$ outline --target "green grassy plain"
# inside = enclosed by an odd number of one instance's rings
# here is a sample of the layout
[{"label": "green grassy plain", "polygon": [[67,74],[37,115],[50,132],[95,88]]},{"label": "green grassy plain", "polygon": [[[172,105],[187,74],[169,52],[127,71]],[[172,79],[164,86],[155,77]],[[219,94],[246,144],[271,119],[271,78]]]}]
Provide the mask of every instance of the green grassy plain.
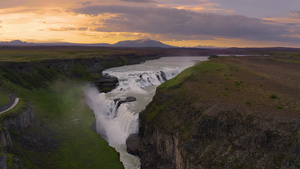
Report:
[{"label": "green grassy plain", "polygon": [[297,100],[297,95],[299,92],[297,85],[300,79],[297,74],[300,58],[294,60],[296,62],[289,62],[280,60],[276,60],[276,57],[266,58],[261,57],[253,58],[237,58],[223,57],[217,58],[212,61],[204,62],[198,64],[184,71],[176,77],[159,86],[158,90],[169,89],[166,91],[175,92],[181,92],[182,95],[189,97],[194,96],[195,99],[202,100],[207,96],[221,104],[229,104],[234,106],[249,107],[254,110],[265,109],[276,112],[284,110],[288,114],[292,113],[296,116],[300,106]]},{"label": "green grassy plain", "polygon": [[68,50],[56,48],[52,49],[46,48],[31,49],[33,48],[22,48],[20,49],[15,50],[7,49],[2,49],[0,53],[0,61],[24,62],[37,61],[52,59],[58,59],[79,58],[83,58],[100,57],[106,54],[114,54],[119,52],[117,51],[108,50],[102,49],[82,50],[75,49],[77,48],[72,49],[72,48],[68,49]]},{"label": "green grassy plain", "polygon": [[161,50],[159,49],[147,49],[139,48],[141,49],[121,48],[115,48],[95,47],[66,47],[56,46],[52,47],[4,47],[0,48],[0,62],[25,62],[40,61],[54,59],[63,59],[86,58],[91,58],[108,57],[106,56],[112,57],[113,55],[128,54],[130,53],[133,54],[158,53],[156,52]]}]

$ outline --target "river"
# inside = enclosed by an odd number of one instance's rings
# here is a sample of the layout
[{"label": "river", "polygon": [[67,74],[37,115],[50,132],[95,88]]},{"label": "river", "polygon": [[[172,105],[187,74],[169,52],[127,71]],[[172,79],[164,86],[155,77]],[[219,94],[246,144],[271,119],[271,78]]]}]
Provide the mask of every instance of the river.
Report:
[{"label": "river", "polygon": [[[100,93],[95,87],[87,86],[84,91],[87,103],[94,112],[96,119],[96,129],[98,134],[108,142],[110,146],[114,147],[120,154],[120,159],[126,169],[136,169],[140,168],[140,160],[138,157],[131,155],[126,152],[126,140],[129,135],[134,133],[138,133],[139,126],[138,121],[139,113],[146,108],[146,107],[151,101],[155,93],[157,86],[174,77],[187,68],[192,66],[197,62],[202,61],[206,61],[208,57],[193,57],[183,56],[181,57],[164,57],[156,60],[152,60],[136,65],[131,65],[107,69],[102,73],[107,75],[116,76],[119,80],[119,84],[115,89],[107,93]],[[117,103],[122,100],[130,96],[135,97],[136,101],[119,104]]]}]

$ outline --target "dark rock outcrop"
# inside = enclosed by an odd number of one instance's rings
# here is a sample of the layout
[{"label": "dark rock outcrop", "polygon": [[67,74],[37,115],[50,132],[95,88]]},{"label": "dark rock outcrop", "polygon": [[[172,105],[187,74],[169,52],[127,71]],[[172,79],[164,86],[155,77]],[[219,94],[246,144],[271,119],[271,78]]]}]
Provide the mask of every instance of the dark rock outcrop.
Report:
[{"label": "dark rock outcrop", "polygon": [[10,134],[7,129],[2,129],[1,132],[1,136],[0,134],[2,146],[5,148],[11,146],[12,146],[12,140]]},{"label": "dark rock outcrop", "polygon": [[136,101],[136,98],[132,96],[128,96],[130,97],[126,97],[125,99],[120,98],[114,99],[114,102],[117,102],[121,104],[128,102],[132,102]]},{"label": "dark rock outcrop", "polygon": [[108,89],[107,88],[111,90],[112,89],[113,89],[117,86],[118,82],[119,82],[117,77],[114,76],[104,75],[102,77],[92,83],[101,91],[103,90],[105,91],[103,92],[108,91],[104,89]]},{"label": "dark rock outcrop", "polygon": [[141,156],[141,150],[142,152],[141,145],[141,137],[137,134],[133,134],[129,135],[129,136],[126,141],[127,148],[127,152],[131,154],[139,156],[140,154]]},{"label": "dark rock outcrop", "polygon": [[3,169],[7,169],[6,161],[7,157],[3,155],[0,155],[0,168]]},{"label": "dark rock outcrop", "polygon": [[167,81],[167,77],[165,73],[166,72],[160,71],[162,77],[164,81]]},{"label": "dark rock outcrop", "polygon": [[16,156],[14,156],[13,159],[13,167],[11,168],[16,169],[24,169],[24,167],[20,159]]},{"label": "dark rock outcrop", "polygon": [[117,103],[117,107],[119,107],[121,104],[129,102],[133,102],[137,100],[135,99],[137,98],[131,96],[127,97],[124,99],[119,98],[115,99],[114,100],[115,103]]},{"label": "dark rock outcrop", "polygon": [[1,125],[2,123],[1,136],[0,134],[2,145],[4,148],[12,146],[12,142],[11,135],[9,131],[11,128],[15,128],[19,130],[22,130],[27,127],[36,125],[35,124],[35,118],[32,104],[28,103],[27,104],[27,105],[22,108],[17,113],[13,114],[9,114],[2,118]]}]

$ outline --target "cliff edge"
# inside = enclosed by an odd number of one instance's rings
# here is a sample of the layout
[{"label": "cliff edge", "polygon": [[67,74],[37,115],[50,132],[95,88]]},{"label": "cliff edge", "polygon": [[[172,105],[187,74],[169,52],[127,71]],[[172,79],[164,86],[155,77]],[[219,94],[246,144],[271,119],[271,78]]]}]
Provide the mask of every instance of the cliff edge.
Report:
[{"label": "cliff edge", "polygon": [[280,61],[273,58],[257,57],[219,57],[207,62],[203,62],[186,70],[173,79],[160,86],[153,100],[140,115],[140,130],[139,134],[142,138],[140,154],[142,168],[154,168],[163,169],[174,168],[181,169],[216,168],[300,168],[300,129],[299,125],[300,109],[300,89],[298,84],[300,80],[300,69],[299,62]]}]

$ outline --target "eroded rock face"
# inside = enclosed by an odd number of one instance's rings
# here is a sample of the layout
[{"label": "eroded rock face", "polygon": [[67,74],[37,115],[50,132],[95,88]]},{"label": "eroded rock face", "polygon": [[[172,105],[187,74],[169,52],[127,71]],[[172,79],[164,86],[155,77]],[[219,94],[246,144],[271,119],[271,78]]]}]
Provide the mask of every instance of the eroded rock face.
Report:
[{"label": "eroded rock face", "polygon": [[4,119],[6,120],[2,121],[2,126],[3,124],[4,128],[9,128],[13,126],[14,126],[18,128],[22,129],[29,126],[34,126],[35,124],[35,119],[33,107],[31,103],[26,103],[27,105],[21,111],[20,109],[20,113],[15,115],[12,115]]},{"label": "eroded rock face", "polygon": [[7,157],[3,155],[0,155],[0,168],[3,169],[7,169],[6,161]]},{"label": "eroded rock face", "polygon": [[103,92],[107,91],[104,89],[109,89],[108,91],[113,89],[116,88],[116,87],[118,83],[119,82],[117,77],[113,76],[105,75],[103,76],[97,80],[92,83],[101,91],[105,91]]},{"label": "eroded rock face", "polygon": [[[36,121],[35,118],[32,104],[30,103],[26,103],[25,102],[26,106],[22,108],[17,112],[14,114],[8,114],[3,117],[2,116],[1,123],[2,127],[0,133],[0,139],[5,152],[10,152],[14,150],[12,149],[16,149],[13,144],[12,141],[13,140],[12,133],[10,133],[10,130],[13,129],[16,131],[21,132],[25,130],[23,129],[30,126],[34,126]],[[13,163],[13,168],[22,169],[23,169],[23,166],[20,160],[15,156],[12,163]],[[0,168],[5,168],[6,166],[7,165],[0,164]],[[5,158],[6,160],[6,156],[4,156]]]},{"label": "eroded rock face", "polygon": [[153,168],[166,169],[173,168],[177,169],[226,168],[233,168],[237,167],[248,168],[277,168],[298,168],[300,165],[300,141],[298,133],[299,131],[299,119],[295,118],[291,119],[279,116],[257,116],[243,109],[234,109],[225,105],[212,107],[204,104],[202,108],[191,107],[188,101],[173,101],[155,118],[149,121],[148,113],[152,114],[150,107],[157,105],[165,104],[162,100],[165,96],[165,94],[155,96],[154,100],[140,115],[140,134],[142,137],[142,152],[140,155],[142,168]]},{"label": "eroded rock face", "polygon": [[[46,133],[37,133],[33,130],[36,126],[36,121],[34,113],[34,109],[32,104],[27,102],[24,106],[17,111],[9,114],[4,114],[1,119],[2,128],[0,132],[0,139],[2,144],[3,150],[6,153],[16,154],[16,152],[19,152],[19,148],[18,145],[25,149],[30,150],[34,150],[40,152],[46,152],[52,149],[57,147],[59,143],[54,136],[53,132],[49,129],[45,127]],[[18,156],[13,156],[13,168],[20,169],[24,168],[22,163]]]},{"label": "eroded rock face", "polygon": [[129,136],[126,141],[127,148],[127,152],[133,155],[137,155],[137,156],[141,155],[141,150],[142,152],[141,145],[141,137],[137,134],[133,134],[129,135]]},{"label": "eroded rock face", "polygon": [[20,109],[20,113],[16,113],[15,115],[10,115],[4,118],[1,123],[2,123],[2,128],[0,138],[1,136],[2,145],[4,148],[7,147],[12,146],[12,141],[11,136],[8,130],[11,128],[17,128],[18,130],[22,130],[26,127],[35,125],[35,118],[32,104],[28,103],[21,111]]}]

